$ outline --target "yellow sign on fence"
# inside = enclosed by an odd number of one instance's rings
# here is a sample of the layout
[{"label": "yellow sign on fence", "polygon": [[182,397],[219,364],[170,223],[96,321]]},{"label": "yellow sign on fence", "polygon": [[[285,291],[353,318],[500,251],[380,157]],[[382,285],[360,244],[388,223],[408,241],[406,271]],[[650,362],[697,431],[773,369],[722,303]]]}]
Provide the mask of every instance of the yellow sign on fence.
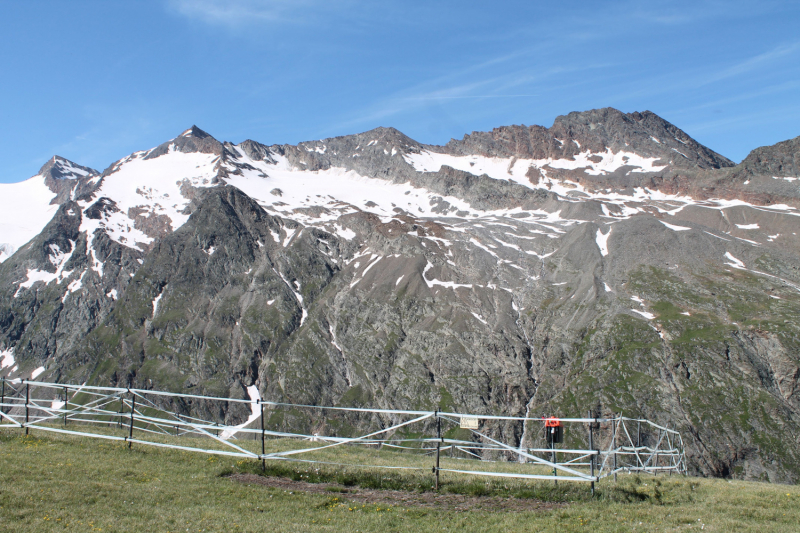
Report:
[{"label": "yellow sign on fence", "polygon": [[460,416],[460,428],[467,429],[478,429],[479,426],[478,423],[479,418],[470,416]]}]

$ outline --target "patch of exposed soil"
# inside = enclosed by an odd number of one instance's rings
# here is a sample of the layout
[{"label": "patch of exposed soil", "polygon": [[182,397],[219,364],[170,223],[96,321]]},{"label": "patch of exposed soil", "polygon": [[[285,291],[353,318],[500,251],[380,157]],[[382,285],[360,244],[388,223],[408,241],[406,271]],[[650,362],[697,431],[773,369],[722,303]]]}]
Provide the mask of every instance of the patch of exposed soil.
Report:
[{"label": "patch of exposed soil", "polygon": [[542,500],[493,497],[480,497],[455,494],[427,492],[423,493],[389,490],[364,489],[326,483],[311,483],[276,477],[266,477],[253,474],[233,474],[229,476],[233,481],[249,485],[259,485],[286,491],[303,492],[338,497],[343,500],[361,504],[377,504],[387,506],[432,508],[462,512],[477,510],[513,512],[530,511],[546,511],[566,507],[563,503],[546,502]]}]

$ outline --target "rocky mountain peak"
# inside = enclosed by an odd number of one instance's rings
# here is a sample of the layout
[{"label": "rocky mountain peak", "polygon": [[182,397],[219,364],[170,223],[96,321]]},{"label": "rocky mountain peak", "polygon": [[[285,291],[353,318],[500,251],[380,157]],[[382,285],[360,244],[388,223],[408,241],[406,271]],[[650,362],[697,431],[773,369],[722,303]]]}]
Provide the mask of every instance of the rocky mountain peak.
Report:
[{"label": "rocky mountain peak", "polygon": [[400,131],[392,127],[378,127],[361,134],[366,139],[377,141],[382,141],[388,144],[405,147],[419,146],[418,142],[412,139]]},{"label": "rocky mountain peak", "polygon": [[794,177],[800,176],[800,136],[769,146],[760,147],[752,151],[739,166],[753,174],[770,174],[777,178]]},{"label": "rocky mountain peak", "polygon": [[[422,145],[395,128],[389,127],[378,127],[358,134],[334,137],[316,141],[303,142],[298,144],[297,148],[314,150],[325,146],[330,147],[332,151],[347,153],[351,156],[359,151],[380,152],[387,149],[396,148],[398,152],[403,152],[419,150]],[[284,149],[289,147],[284,145]]]},{"label": "rocky mountain peak", "polygon": [[54,155],[40,169],[38,175],[44,177],[44,184],[56,195],[50,202],[54,205],[59,205],[76,195],[82,194],[92,189],[97,181],[93,179],[101,174],[97,171],[91,168],[79,165],[58,155]]},{"label": "rocky mountain peak", "polygon": [[185,130],[179,137],[192,137],[198,139],[212,138],[212,136],[195,125],[192,125],[189,129]]},{"label": "rocky mountain peak", "polygon": [[99,172],[91,168],[82,166],[58,155],[53,155],[40,169],[38,174],[46,178],[55,179],[77,179],[89,176],[94,176],[99,175]]},{"label": "rocky mountain peak", "polygon": [[625,113],[611,107],[571,113],[556,118],[552,127],[515,125],[496,128],[489,132],[474,132],[459,140],[451,140],[444,148],[453,155],[479,154],[490,157],[512,157],[537,160],[554,159],[574,160],[581,154],[616,154],[623,152],[658,160],[662,169],[715,169],[734,166],[733,162],[700,144],[684,132],[651,111]]},{"label": "rocky mountain peak", "polygon": [[668,161],[671,167],[686,168],[715,169],[734,166],[733,162],[700,144],[679,128],[651,111],[625,113],[611,107],[580,112],[574,112],[556,118],[550,131],[558,136],[563,135],[592,151],[610,150],[615,153],[621,151],[631,151],[643,156],[659,157],[664,161]]},{"label": "rocky mountain peak", "polygon": [[163,155],[173,151],[187,153],[203,153],[221,155],[224,150],[223,144],[207,133],[194,125],[183,132],[177,137],[160,145],[148,152],[144,159],[152,159]]},{"label": "rocky mountain peak", "polygon": [[272,156],[271,158],[269,147],[255,141],[248,139],[238,145],[238,148],[251,159],[255,161],[273,161]]}]

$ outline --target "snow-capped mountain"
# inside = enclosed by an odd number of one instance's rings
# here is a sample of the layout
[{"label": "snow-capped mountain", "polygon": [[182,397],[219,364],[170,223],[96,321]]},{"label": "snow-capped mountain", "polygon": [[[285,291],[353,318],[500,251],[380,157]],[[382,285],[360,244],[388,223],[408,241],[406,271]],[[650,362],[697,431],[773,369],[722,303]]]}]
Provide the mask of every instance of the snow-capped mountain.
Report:
[{"label": "snow-capped mountain", "polygon": [[0,262],[6,260],[21,246],[37,235],[52,218],[61,203],[79,193],[86,192],[99,178],[99,173],[92,169],[78,165],[59,156],[53,156],[40,170],[38,174],[22,182],[0,185]]},{"label": "snow-capped mountain", "polygon": [[[265,398],[311,403],[404,407],[440,405],[496,413],[569,413],[588,405],[603,413],[624,411],[675,424],[690,434],[694,469],[719,476],[740,467],[745,476],[785,480],[800,479],[798,447],[780,447],[800,433],[796,315],[800,312],[798,139],[759,149],[737,166],[654,114],[601,109],[559,117],[551,128],[518,126],[473,133],[443,146],[422,145],[390,127],[291,146],[220,142],[195,126],[157,147],[128,155],[100,173],[56,157],[27,182],[1,186],[0,253],[0,339],[4,375],[27,378],[38,368],[43,378],[73,382],[122,383],[242,397],[255,384]],[[497,429],[523,441],[532,438],[523,426]],[[753,437],[753,431],[772,435],[771,441]],[[243,415],[233,409],[223,415],[233,420]]]}]

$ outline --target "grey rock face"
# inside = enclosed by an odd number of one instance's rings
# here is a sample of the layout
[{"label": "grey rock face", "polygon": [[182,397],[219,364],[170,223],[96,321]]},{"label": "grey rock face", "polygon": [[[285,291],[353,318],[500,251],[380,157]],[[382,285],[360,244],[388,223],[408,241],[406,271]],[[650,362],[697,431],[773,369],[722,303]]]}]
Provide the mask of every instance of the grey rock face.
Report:
[{"label": "grey rock face", "polygon": [[453,153],[540,159],[553,158],[571,158],[584,151],[599,153],[610,149],[615,152],[628,150],[647,157],[658,157],[665,161],[671,161],[673,166],[688,168],[720,168],[734,166],[731,161],[701,145],[683,131],[649,111],[625,114],[611,108],[584,112],[575,112],[556,118],[552,127],[548,129],[540,126],[511,126],[496,128],[490,132],[474,132],[460,140],[451,140],[445,147]]},{"label": "grey rock face", "polygon": [[[465,136],[442,147],[421,145],[391,127],[292,146],[220,143],[196,127],[153,150],[118,161],[102,175],[112,181],[126,165],[163,161],[175,152],[210,155],[172,180],[181,198],[152,191],[129,198],[102,196],[98,185],[64,202],[43,232],[0,266],[0,347],[14,347],[20,375],[45,365],[47,379],[153,388],[241,398],[255,384],[264,398],[306,404],[455,410],[488,414],[543,415],[623,414],[646,417],[682,430],[693,470],[702,474],[791,482],[800,479],[800,334],[796,319],[800,311],[800,225],[796,181],[798,139],[757,150],[737,166],[654,114],[603,109],[560,116],[551,128],[515,126]],[[276,414],[270,424],[345,434],[378,419],[354,416],[343,425]],[[211,419],[239,423],[248,415],[242,408],[216,409],[200,404],[178,404],[174,408]],[[537,425],[498,424],[491,433],[522,445],[537,445]]]},{"label": "grey rock face", "polygon": [[741,170],[746,171],[751,175],[771,175],[779,177],[797,177],[800,173],[800,136],[793,139],[781,142],[771,146],[761,147],[754,150],[742,161]]},{"label": "grey rock face", "polygon": [[[34,364],[44,364],[49,360],[58,359],[65,349],[83,341],[86,334],[93,330],[113,306],[115,300],[107,294],[122,294],[142,255],[109,239],[103,231],[97,231],[92,236],[92,249],[88,249],[88,235],[78,232],[83,215],[77,203],[71,201],[61,205],[53,219],[37,237],[17,253],[14,258],[0,265],[0,284],[3,288],[0,298],[0,322],[3,328],[5,345],[15,346],[18,353],[25,354]],[[24,281],[38,278],[44,279],[31,284],[29,289],[19,287]],[[93,205],[87,212],[97,215],[100,208]]]}]

